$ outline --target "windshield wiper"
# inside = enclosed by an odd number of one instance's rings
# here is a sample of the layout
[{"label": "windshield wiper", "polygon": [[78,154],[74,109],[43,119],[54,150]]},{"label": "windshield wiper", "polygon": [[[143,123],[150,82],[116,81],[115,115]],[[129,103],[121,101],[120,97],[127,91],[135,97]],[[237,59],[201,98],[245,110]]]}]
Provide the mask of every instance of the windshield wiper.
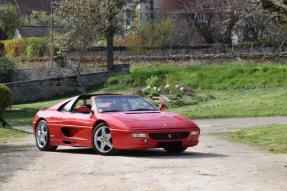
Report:
[{"label": "windshield wiper", "polygon": [[157,111],[153,109],[141,108],[137,108],[139,109],[128,110],[131,111]]},{"label": "windshield wiper", "polygon": [[101,113],[114,112],[122,112],[119,110],[108,110],[100,112]]}]

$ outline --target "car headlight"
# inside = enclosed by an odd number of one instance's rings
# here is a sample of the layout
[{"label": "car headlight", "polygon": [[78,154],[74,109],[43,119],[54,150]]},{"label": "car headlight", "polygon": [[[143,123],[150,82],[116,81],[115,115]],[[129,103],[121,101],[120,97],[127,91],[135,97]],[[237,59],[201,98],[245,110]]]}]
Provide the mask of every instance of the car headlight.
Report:
[{"label": "car headlight", "polygon": [[132,137],[135,138],[145,138],[148,136],[146,134],[142,133],[136,133],[132,134]]},{"label": "car headlight", "polygon": [[197,136],[201,133],[200,132],[199,130],[193,130],[195,131],[191,131],[190,135],[193,136]]}]

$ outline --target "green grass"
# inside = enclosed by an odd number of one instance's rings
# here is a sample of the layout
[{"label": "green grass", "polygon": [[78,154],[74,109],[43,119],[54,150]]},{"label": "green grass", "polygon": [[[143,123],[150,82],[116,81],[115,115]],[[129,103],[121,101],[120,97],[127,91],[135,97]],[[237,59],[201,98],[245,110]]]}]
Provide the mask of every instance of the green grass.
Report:
[{"label": "green grass", "polygon": [[267,150],[274,153],[281,153],[286,154],[287,152],[287,125],[275,125],[277,126],[272,126],[257,128],[250,129],[246,130],[242,130],[232,133],[226,133],[227,137],[233,141],[245,143],[257,146],[262,149]]},{"label": "green grass", "polygon": [[122,85],[143,86],[147,78],[155,75],[159,77],[163,83],[166,81],[166,75],[169,74],[172,79],[171,83],[183,85],[195,88],[196,89],[222,90],[241,89],[268,88],[287,86],[287,66],[285,65],[268,63],[258,64],[251,64],[239,62],[234,62],[234,63],[218,65],[218,64],[195,66],[182,67],[174,66],[153,65],[145,66],[135,66],[131,68],[131,74],[113,77],[109,79],[108,83],[115,85],[115,84]]},{"label": "green grass", "polygon": [[199,104],[197,105],[192,105],[175,108],[169,110],[180,113],[187,116],[191,118],[217,118],[240,117],[245,117],[268,116],[287,116],[287,88],[269,88],[267,89],[241,90],[226,91],[208,90],[202,91],[199,93],[208,94],[212,94],[215,98]]},{"label": "green grass", "polygon": [[0,128],[0,144],[5,143],[7,139],[12,138],[18,138],[23,136],[27,133],[18,130],[12,129]]},{"label": "green grass", "polygon": [[12,110],[5,113],[4,116],[6,120],[7,118],[8,123],[13,126],[18,125],[31,125],[33,117],[34,117],[38,110],[42,109],[47,108],[61,101],[63,99],[57,99],[53,100],[41,102],[30,103],[24,104],[13,105],[11,109],[13,109]]},{"label": "green grass", "polygon": [[[131,68],[130,74],[121,75],[110,78],[105,87],[90,93],[111,93],[136,94],[136,90],[145,86],[146,79],[155,75],[160,78],[161,85],[165,85],[167,81],[173,84],[183,85],[190,88],[193,88],[196,93],[200,94],[209,95],[215,98],[204,101],[199,101],[194,100],[194,104],[176,108],[171,108],[170,111],[178,112],[192,118],[215,118],[238,117],[269,116],[283,116],[287,115],[287,65],[267,63],[259,64],[249,64],[236,62],[229,64],[221,65],[215,64],[211,65],[183,67],[175,66],[150,65],[148,66],[135,66]],[[54,105],[64,98],[48,101],[16,105],[13,106],[11,111],[4,115],[8,120],[11,125],[30,125],[33,117],[38,110]]]}]

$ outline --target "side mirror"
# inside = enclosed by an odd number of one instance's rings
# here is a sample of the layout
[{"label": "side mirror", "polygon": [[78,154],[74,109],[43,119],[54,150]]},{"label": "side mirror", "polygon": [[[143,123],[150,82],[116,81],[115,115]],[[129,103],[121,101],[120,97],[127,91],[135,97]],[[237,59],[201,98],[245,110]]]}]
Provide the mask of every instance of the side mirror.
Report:
[{"label": "side mirror", "polygon": [[80,113],[84,113],[88,114],[92,112],[92,110],[86,106],[84,105],[80,105],[82,106],[78,106],[76,109],[76,112]]},{"label": "side mirror", "polygon": [[161,103],[159,106],[159,110],[162,111],[166,110],[168,108],[166,104]]}]

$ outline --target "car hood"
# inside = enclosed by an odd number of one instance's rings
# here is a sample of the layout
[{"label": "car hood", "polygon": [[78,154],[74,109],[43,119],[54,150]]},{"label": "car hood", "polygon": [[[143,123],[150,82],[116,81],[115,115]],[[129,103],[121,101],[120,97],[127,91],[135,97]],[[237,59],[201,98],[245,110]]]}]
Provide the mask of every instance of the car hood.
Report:
[{"label": "car hood", "polygon": [[121,113],[109,113],[109,118],[113,121],[119,121],[123,123],[129,127],[129,128],[136,129],[164,129],[185,128],[197,128],[196,124],[190,120],[182,116],[175,113],[163,112],[123,112]]}]

